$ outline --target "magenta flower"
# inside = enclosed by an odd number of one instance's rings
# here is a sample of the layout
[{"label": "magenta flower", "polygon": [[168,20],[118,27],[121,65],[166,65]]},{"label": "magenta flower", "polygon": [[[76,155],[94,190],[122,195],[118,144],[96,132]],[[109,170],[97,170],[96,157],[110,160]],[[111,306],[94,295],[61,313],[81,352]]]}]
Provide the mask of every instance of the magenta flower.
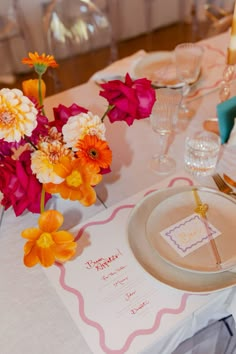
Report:
[{"label": "magenta flower", "polygon": [[40,110],[37,116],[37,125],[35,129],[34,129],[30,138],[30,140],[33,144],[37,144],[39,140],[42,136],[47,136],[49,127],[48,118],[41,114],[41,112]]},{"label": "magenta flower", "polygon": [[82,113],[86,113],[89,111],[88,110],[82,107],[77,105],[78,104],[73,104],[69,107],[63,106],[65,105],[60,104],[57,108],[53,108],[54,116],[54,121],[50,123],[51,126],[55,126],[57,128],[58,132],[61,132],[62,130],[63,125],[67,123],[68,119],[72,116],[78,115],[78,114]]},{"label": "magenta flower", "polygon": [[[3,198],[1,203],[7,210],[11,205],[13,208],[16,216],[20,215],[27,209],[34,213],[40,213],[40,202],[41,196],[42,186],[37,179],[32,173],[30,165],[31,164],[30,155],[30,151],[24,151],[20,156],[18,160],[14,160],[10,157],[6,157],[0,161],[1,174],[0,183],[0,190],[3,194]],[[46,193],[45,198],[46,203],[51,197],[51,195]]]},{"label": "magenta flower", "polygon": [[155,95],[155,91],[151,85],[151,81],[144,78],[135,80],[133,81],[127,72],[125,79],[125,84],[119,80],[113,80],[108,82],[101,85],[104,91],[100,91],[100,96],[106,98],[109,104],[112,108],[107,114],[111,123],[118,121],[126,121],[127,125],[132,125],[134,120],[137,119],[137,120],[149,117],[152,111],[152,108],[156,100]]},{"label": "magenta flower", "polygon": [[15,143],[9,143],[5,141],[2,139],[0,139],[0,161],[6,156],[12,156],[13,154],[13,148],[15,148],[19,145],[18,144],[14,142]]}]

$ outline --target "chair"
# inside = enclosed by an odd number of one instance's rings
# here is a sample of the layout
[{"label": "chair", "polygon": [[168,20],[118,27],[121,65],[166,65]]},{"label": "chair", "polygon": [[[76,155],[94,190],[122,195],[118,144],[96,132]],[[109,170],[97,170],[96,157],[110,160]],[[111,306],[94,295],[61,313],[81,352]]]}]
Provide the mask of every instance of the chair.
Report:
[{"label": "chair", "polygon": [[236,341],[235,324],[232,316],[228,316],[218,321],[210,323],[207,327],[203,329],[198,332],[192,337],[188,339],[183,342],[176,348],[172,354],[201,354],[205,353],[214,354],[235,354],[236,345]]},{"label": "chair", "polygon": [[231,27],[233,18],[233,3],[228,1],[227,4],[222,3],[222,4],[217,5],[216,1],[200,1],[194,0],[193,3],[193,31],[197,38],[196,39],[208,38],[221,33],[227,30]]},{"label": "chair", "polygon": [[110,23],[111,33],[110,50],[111,54],[110,61],[112,62],[117,60],[118,58],[118,49],[117,42],[120,36],[120,32],[121,26],[117,26],[116,20],[115,22],[113,18],[118,16],[120,12],[120,0],[93,0],[94,4],[105,14],[108,19]]},{"label": "chair", "polygon": [[50,3],[46,4],[44,11],[43,24],[48,52],[52,53],[57,59],[67,58],[82,53],[92,51],[102,46],[110,46],[112,53],[114,42],[110,23],[106,15],[102,13],[100,9],[90,0],[52,0]]},{"label": "chair", "polygon": [[[0,48],[1,46],[0,55],[0,63],[1,61],[0,75],[12,75],[12,73],[21,73],[25,72],[29,70],[25,65],[21,64],[21,60],[22,56],[27,54],[31,47],[31,40],[30,35],[22,14],[22,9],[21,9],[17,0],[11,0],[7,2],[5,8],[1,3],[0,14]],[[14,80],[14,77],[11,78]]]},{"label": "chair", "polygon": [[[116,43],[110,22],[107,16],[90,0],[52,0],[48,3],[44,4],[43,15],[43,27],[47,52],[53,55],[59,63],[63,61],[64,67],[67,72],[71,71],[71,77],[77,76],[76,81],[83,82],[82,76],[85,68],[81,66],[80,58],[81,54],[88,53],[92,56],[98,48],[108,47],[108,53],[107,64],[116,59],[117,59],[117,52]],[[60,65],[57,71],[48,72],[53,78],[56,91],[63,90],[61,77],[62,79],[63,72],[60,72]],[[87,61],[86,65],[90,65]],[[106,11],[109,11],[108,6]]]},{"label": "chair", "polygon": [[209,22],[209,26],[207,34],[207,37],[213,36],[223,32],[227,30],[231,27],[233,18],[233,12],[228,11],[223,8],[213,4],[207,3],[205,6],[205,10],[206,18],[207,18]]}]

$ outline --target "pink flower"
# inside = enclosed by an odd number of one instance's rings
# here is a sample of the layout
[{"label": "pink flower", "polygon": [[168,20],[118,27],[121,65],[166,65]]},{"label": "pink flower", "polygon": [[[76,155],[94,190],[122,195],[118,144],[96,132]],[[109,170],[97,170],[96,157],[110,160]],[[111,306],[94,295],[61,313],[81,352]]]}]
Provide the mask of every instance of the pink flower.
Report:
[{"label": "pink flower", "polygon": [[105,90],[100,92],[100,96],[106,98],[110,106],[114,106],[107,114],[111,123],[118,121],[126,121],[127,125],[132,125],[135,119],[141,119],[149,117],[152,111],[152,108],[156,99],[155,96],[155,91],[151,85],[151,81],[144,78],[135,80],[133,81],[127,72],[124,84],[119,80],[113,80],[103,84],[100,86]]},{"label": "pink flower", "polygon": [[[17,216],[21,215],[26,209],[34,213],[40,213],[40,202],[42,186],[36,178],[32,173],[30,166],[31,161],[30,158],[30,151],[25,151],[20,155],[19,160],[14,160],[10,157],[6,157],[0,161],[1,174],[0,183],[0,190],[3,194],[2,205],[7,209],[12,206],[16,215]],[[52,195],[46,193],[45,198],[46,203],[51,196]]]},{"label": "pink flower", "polygon": [[15,143],[10,143],[6,142],[2,139],[0,139],[0,162],[3,158],[4,160],[4,156],[12,156],[13,154],[13,148],[15,148],[19,145],[18,144],[14,142]]},{"label": "pink flower", "polygon": [[37,115],[37,125],[35,129],[34,129],[30,138],[30,141],[35,144],[39,141],[40,137],[48,135],[48,118],[43,115],[42,114],[40,110],[39,111]]},{"label": "pink flower", "polygon": [[62,126],[67,123],[68,119],[72,116],[78,115],[78,114],[82,113],[86,113],[89,111],[88,110],[82,107],[77,105],[78,104],[73,104],[69,107],[63,106],[65,105],[60,104],[57,108],[53,108],[54,116],[55,120],[49,124],[52,126],[54,126],[57,128],[58,132],[61,132],[62,130]]}]

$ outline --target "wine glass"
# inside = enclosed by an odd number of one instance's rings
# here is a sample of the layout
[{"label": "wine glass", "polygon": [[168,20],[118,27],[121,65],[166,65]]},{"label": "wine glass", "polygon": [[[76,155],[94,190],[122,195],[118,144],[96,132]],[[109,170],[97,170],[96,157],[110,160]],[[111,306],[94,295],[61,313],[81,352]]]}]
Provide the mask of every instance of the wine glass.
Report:
[{"label": "wine glass", "polygon": [[153,156],[150,165],[151,169],[156,173],[161,174],[167,174],[171,172],[175,169],[176,164],[174,159],[167,155],[168,146],[168,142],[170,135],[173,131],[174,124],[175,120],[178,110],[181,99],[181,94],[177,90],[169,88],[161,88],[156,91],[156,101],[153,108],[150,118],[151,125],[154,132],[159,133],[160,153]]},{"label": "wine glass", "polygon": [[189,108],[184,101],[190,90],[190,85],[195,82],[196,82],[200,74],[202,58],[203,56],[203,48],[196,44],[192,43],[183,43],[176,46],[174,52],[175,53],[176,71],[177,78],[184,83],[182,91],[182,99],[179,113],[182,118],[192,118],[192,112]]}]

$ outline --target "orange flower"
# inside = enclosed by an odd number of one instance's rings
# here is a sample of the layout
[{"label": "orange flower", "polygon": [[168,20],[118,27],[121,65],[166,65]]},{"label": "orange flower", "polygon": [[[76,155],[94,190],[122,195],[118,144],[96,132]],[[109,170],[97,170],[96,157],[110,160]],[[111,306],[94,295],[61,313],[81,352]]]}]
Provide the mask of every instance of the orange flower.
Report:
[{"label": "orange flower", "polygon": [[95,135],[86,135],[83,139],[79,140],[76,146],[78,149],[77,153],[76,153],[82,164],[87,165],[87,164],[95,168],[107,168],[110,166],[112,159],[112,152],[108,145],[106,141],[100,139]]},{"label": "orange flower", "polygon": [[23,58],[21,63],[29,65],[30,67],[34,67],[36,72],[40,75],[42,75],[46,71],[48,67],[53,67],[53,68],[58,66],[57,62],[55,61],[54,56],[50,55],[46,55],[44,52],[42,55],[40,55],[36,52],[35,53],[29,52],[29,54],[28,52],[29,58]]},{"label": "orange flower", "polygon": [[57,231],[63,223],[64,219],[62,214],[55,210],[48,210],[41,214],[38,221],[39,228],[31,228],[25,229],[22,233],[22,237],[29,240],[24,247],[24,264],[29,267],[31,267],[39,263],[45,267],[53,265],[56,260],[63,262],[67,261],[75,254],[77,245],[74,241],[74,236],[67,231]]},{"label": "orange flower", "polygon": [[73,200],[73,201],[77,200],[85,206],[89,206],[95,203],[96,199],[96,194],[94,190],[93,186],[97,185],[102,179],[102,175],[99,174],[99,169],[95,168],[90,165],[82,165],[80,159],[72,160],[67,156],[64,156],[58,164],[54,166],[54,170],[60,177],[64,179],[63,183],[58,184],[48,183],[44,185],[45,191],[52,194],[56,193],[60,194],[62,198],[67,199]]},{"label": "orange flower", "polygon": [[[39,80],[37,79],[30,79],[22,82],[22,87],[24,95],[28,96],[29,97],[34,97],[37,101],[39,104]],[[42,98],[44,98],[46,93],[46,86],[44,81],[42,80],[41,80]]]}]

